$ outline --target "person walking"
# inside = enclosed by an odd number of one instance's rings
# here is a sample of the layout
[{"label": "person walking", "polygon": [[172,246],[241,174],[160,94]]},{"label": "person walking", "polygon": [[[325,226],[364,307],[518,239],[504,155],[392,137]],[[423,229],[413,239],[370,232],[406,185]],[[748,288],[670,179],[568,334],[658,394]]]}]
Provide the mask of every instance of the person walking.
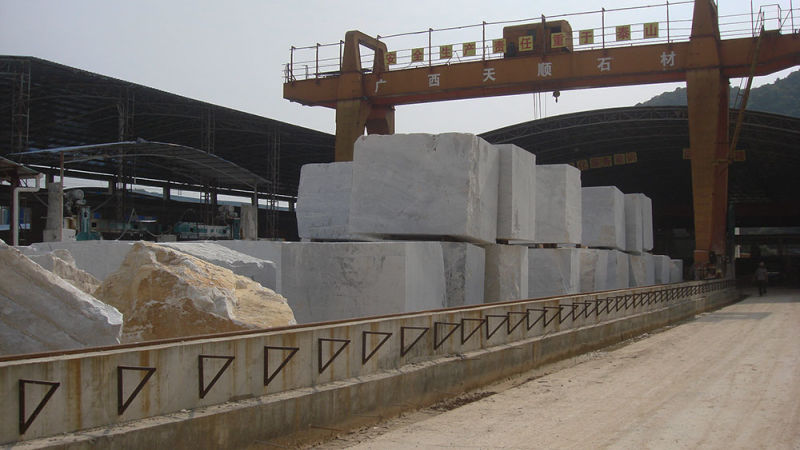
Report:
[{"label": "person walking", "polygon": [[762,296],[766,291],[768,279],[768,272],[763,261],[759,263],[758,269],[757,267],[754,277],[758,286],[759,296]]}]

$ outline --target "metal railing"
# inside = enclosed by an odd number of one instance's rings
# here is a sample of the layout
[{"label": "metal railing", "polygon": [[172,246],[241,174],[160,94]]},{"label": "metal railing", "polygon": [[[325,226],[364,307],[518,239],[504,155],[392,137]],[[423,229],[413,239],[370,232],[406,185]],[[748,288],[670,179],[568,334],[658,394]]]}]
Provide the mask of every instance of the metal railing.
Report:
[{"label": "metal railing", "polygon": [[[18,417],[18,421],[0,421],[0,444],[112,424],[219,404],[242,398],[250,398],[370,375],[437,358],[516,343],[540,336],[597,325],[708,298],[712,303],[733,296],[734,280],[699,281],[594,293],[477,305],[439,310],[286,327],[74,351],[0,358],[0,415],[7,418]],[[694,314],[695,304],[688,303],[684,314]]]},{"label": "metal railing", "polygon": [[[388,66],[388,70],[396,70],[504,58],[504,52],[495,52],[492,44],[495,39],[502,39],[504,26],[568,20],[572,27],[571,43],[574,51],[591,50],[649,44],[683,42],[690,39],[692,24],[693,0],[667,1],[662,3],[622,8],[602,8],[598,10],[505,21],[486,21],[476,24],[377,36],[396,57]],[[345,41],[290,48],[290,61],[282,66],[282,71],[285,82],[334,76],[340,72]],[[751,11],[719,16],[720,36],[725,39],[757,36],[756,22],[765,23],[768,30],[788,30],[795,32],[793,0],[784,0],[783,4],[773,3],[756,8],[751,0]],[[365,72],[370,71],[373,64],[374,52],[362,52],[361,61]],[[423,59],[412,57],[414,51],[422,49]],[[644,35],[647,26],[650,36]],[[642,20],[643,11],[648,19]],[[465,43],[475,45],[465,47]]]}]

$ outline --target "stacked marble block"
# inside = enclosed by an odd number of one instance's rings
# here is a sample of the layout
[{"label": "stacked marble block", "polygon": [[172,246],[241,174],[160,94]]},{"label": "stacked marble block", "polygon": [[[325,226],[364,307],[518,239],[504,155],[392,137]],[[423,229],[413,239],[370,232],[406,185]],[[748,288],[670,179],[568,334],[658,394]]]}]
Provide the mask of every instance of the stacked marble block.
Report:
[{"label": "stacked marble block", "polygon": [[582,242],[582,201],[580,171],[570,165],[558,164],[537,166],[536,177],[536,230],[534,243],[543,245],[528,248],[528,264],[529,270],[528,297],[534,298],[574,294],[581,292],[580,268],[582,249],[575,247]]},{"label": "stacked marble block", "polygon": [[[305,242],[283,245],[282,294],[287,297],[299,322],[305,322],[419,310],[628,287],[630,265],[626,251],[625,197],[615,188],[587,188],[584,192],[598,192],[597,197],[582,193],[579,170],[569,165],[536,166],[534,155],[513,145],[492,145],[473,135],[466,134],[363,136],[355,144],[354,162],[306,165],[302,168],[297,208],[298,232]],[[583,195],[588,195],[591,224],[610,221],[613,230],[586,227]]]},{"label": "stacked marble block", "polygon": [[[602,258],[589,253],[582,255],[582,290],[586,292],[592,290],[609,290],[669,283],[682,281],[682,261],[672,260],[666,256],[652,254],[653,240],[652,201],[642,193],[624,194],[614,187],[588,187],[582,189],[583,199],[584,229],[583,244],[590,248],[603,249],[607,252],[613,252],[613,258],[617,260],[609,264],[617,269],[616,280],[611,279],[609,268],[601,265]],[[600,283],[603,279],[608,280],[606,284]]]},{"label": "stacked marble block", "polygon": [[626,248],[626,234],[625,195],[615,187],[611,186],[582,188],[582,244],[589,248],[581,249],[580,260],[580,292],[590,292],[629,288],[629,257],[623,252]]},{"label": "stacked marble block", "polygon": [[629,255],[630,275],[630,287],[646,286],[656,284],[655,277],[656,272],[654,255],[650,253],[653,247],[652,206],[651,200],[643,194],[639,193],[625,194],[626,243],[625,250]]},{"label": "stacked marble block", "polygon": [[497,252],[493,250],[499,228],[510,239],[526,239],[532,206],[523,205],[522,196],[509,196],[509,205],[499,206],[500,176],[501,160],[506,168],[525,164],[512,155],[510,164],[501,155],[520,152],[532,156],[520,149],[499,149],[475,136],[466,134],[364,136],[356,142],[353,162],[305,165],[302,169],[297,208],[298,230],[304,241],[326,241],[285,244],[283,254],[283,290],[299,322],[330,320],[346,317],[385,314],[483,303],[486,261],[506,258],[508,252]]}]

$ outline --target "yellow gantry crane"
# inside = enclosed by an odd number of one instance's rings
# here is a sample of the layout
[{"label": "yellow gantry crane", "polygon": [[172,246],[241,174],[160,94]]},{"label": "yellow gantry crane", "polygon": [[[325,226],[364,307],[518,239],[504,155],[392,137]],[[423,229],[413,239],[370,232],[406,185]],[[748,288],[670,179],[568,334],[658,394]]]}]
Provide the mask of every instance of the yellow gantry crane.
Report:
[{"label": "yellow gantry crane", "polygon": [[[336,109],[335,161],[352,161],[354,142],[366,131],[371,134],[394,134],[395,106],[427,102],[578,89],[685,81],[687,86],[694,215],[696,243],[694,258],[696,263],[708,262],[711,252],[721,256],[726,254],[725,236],[727,209],[728,169],[731,159],[729,144],[729,79],[765,75],[800,64],[800,35],[796,33],[760,32],[758,37],[721,40],[717,9],[713,0],[695,0],[690,41],[578,51],[571,50],[571,30],[567,21],[547,22],[504,28],[504,41],[506,57],[388,71],[386,44],[355,30],[346,32],[340,71],[332,75],[303,80],[288,79],[284,86],[284,98],[310,106],[324,106]],[[372,71],[362,71],[360,46],[374,50]],[[564,45],[554,45],[559,35],[569,36]],[[527,41],[526,35],[534,37],[538,34],[542,39]],[[516,46],[531,44],[527,49]]]}]

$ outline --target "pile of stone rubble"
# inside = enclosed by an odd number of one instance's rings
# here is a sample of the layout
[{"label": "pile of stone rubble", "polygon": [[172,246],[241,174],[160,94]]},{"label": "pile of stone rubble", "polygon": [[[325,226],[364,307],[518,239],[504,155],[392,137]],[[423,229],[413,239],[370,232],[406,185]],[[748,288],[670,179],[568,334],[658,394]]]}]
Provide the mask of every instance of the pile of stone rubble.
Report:
[{"label": "pile of stone rubble", "polygon": [[273,264],[210,243],[158,245],[153,243],[108,241],[43,243],[13,249],[0,241],[0,351],[1,355],[51,351],[208,334],[291,325],[296,323],[286,299],[262,284],[274,284],[275,269]]}]

